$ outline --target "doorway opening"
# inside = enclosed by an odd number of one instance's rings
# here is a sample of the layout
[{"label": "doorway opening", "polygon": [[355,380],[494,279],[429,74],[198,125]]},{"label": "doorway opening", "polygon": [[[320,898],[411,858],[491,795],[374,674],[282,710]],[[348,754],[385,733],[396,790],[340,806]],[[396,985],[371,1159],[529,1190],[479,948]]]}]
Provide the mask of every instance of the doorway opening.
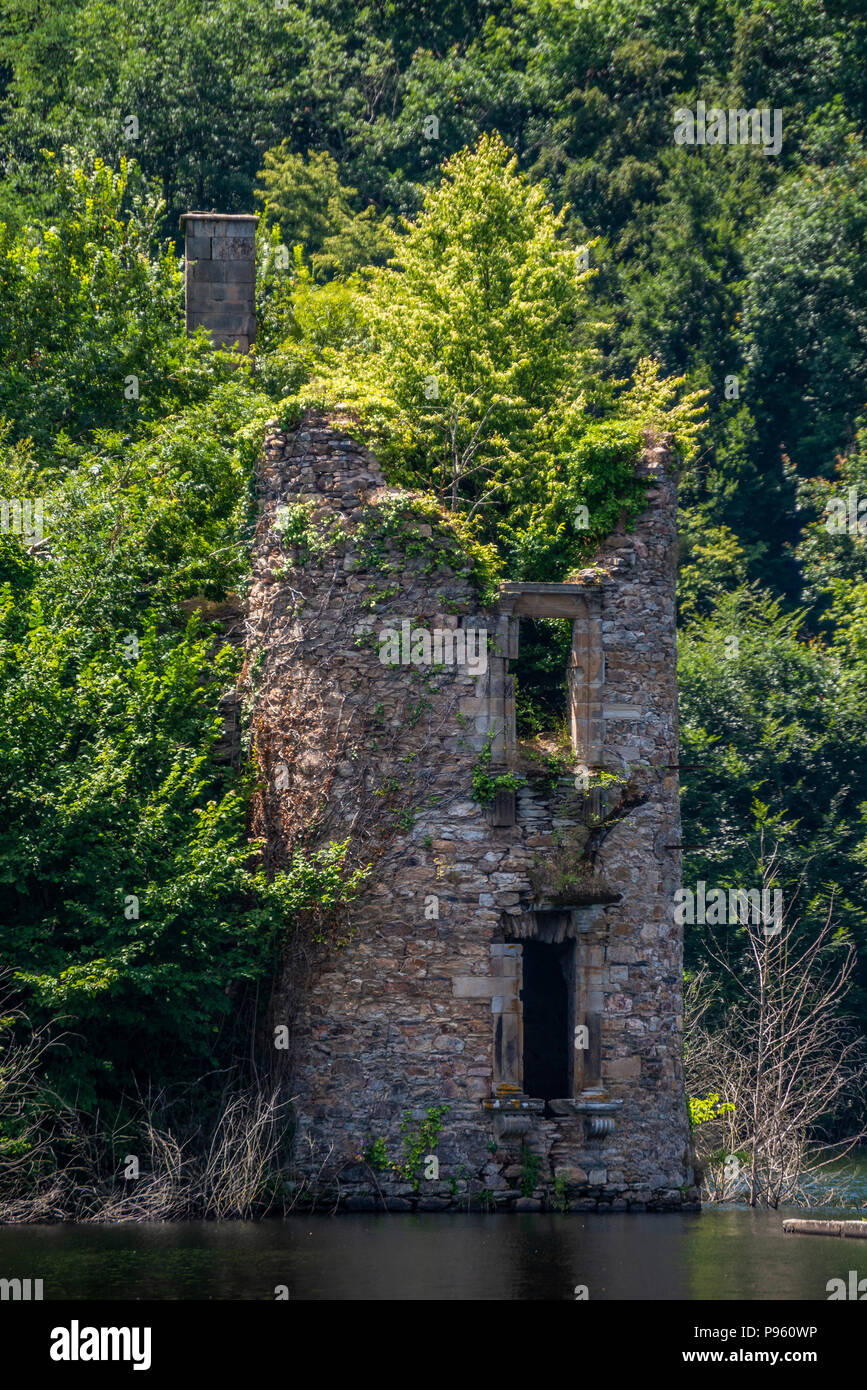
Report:
[{"label": "doorway opening", "polygon": [[572,1048],[570,999],[573,993],[575,950],[574,940],[552,944],[525,939],[522,943],[523,1089],[530,1096],[547,1100],[568,1098],[571,1094],[571,1072]]}]

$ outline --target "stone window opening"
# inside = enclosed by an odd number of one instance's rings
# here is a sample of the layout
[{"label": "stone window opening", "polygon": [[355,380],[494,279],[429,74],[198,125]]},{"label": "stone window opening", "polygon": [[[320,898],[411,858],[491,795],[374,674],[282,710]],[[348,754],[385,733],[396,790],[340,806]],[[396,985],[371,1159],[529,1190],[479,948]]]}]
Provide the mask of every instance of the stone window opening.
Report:
[{"label": "stone window opening", "polygon": [[508,672],[515,682],[516,743],[519,749],[524,745],[562,745],[564,735],[569,739],[569,673],[572,651],[572,623],[565,617],[543,618],[523,617],[518,619],[518,655],[509,664]]},{"label": "stone window opening", "polygon": [[[533,662],[534,638],[544,624],[556,619],[563,629],[559,639],[564,661],[562,713],[568,725],[569,738],[575,759],[590,771],[601,767],[604,736],[602,701],[605,677],[600,594],[577,584],[505,583],[501,588],[497,607],[499,615],[498,655],[490,664],[488,691],[488,726],[492,732],[491,754],[496,765],[514,770],[519,762],[519,734],[516,707],[516,675],[520,683],[522,671],[521,638],[531,643],[523,662],[525,681]],[[497,815],[493,824],[515,823]],[[552,704],[552,723],[556,723]]]}]

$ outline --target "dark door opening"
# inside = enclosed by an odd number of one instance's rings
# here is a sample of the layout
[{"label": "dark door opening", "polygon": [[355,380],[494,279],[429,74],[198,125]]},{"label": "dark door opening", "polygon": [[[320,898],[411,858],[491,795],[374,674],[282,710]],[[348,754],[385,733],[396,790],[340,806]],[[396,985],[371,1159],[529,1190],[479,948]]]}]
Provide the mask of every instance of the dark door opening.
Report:
[{"label": "dark door opening", "polygon": [[569,983],[572,978],[574,958],[574,941],[549,944],[533,940],[523,940],[523,980],[521,997],[523,1006],[523,1089],[529,1096],[546,1100],[567,1098],[570,1094],[570,1026]]}]

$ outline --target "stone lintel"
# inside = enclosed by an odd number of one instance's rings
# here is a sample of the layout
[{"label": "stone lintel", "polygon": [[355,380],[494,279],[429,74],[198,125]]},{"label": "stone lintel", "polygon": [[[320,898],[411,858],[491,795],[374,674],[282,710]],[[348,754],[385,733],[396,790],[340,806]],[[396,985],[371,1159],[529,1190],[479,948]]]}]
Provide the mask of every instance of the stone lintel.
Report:
[{"label": "stone lintel", "polygon": [[587,594],[583,587],[576,584],[507,582],[501,585],[499,606],[502,612],[519,617],[545,618],[556,617],[576,618],[586,611]]}]

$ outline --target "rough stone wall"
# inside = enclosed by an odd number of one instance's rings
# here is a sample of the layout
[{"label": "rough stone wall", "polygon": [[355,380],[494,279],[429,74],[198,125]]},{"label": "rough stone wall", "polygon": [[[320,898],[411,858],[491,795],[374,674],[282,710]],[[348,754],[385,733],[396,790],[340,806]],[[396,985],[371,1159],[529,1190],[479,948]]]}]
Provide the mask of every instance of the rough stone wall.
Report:
[{"label": "rough stone wall", "polygon": [[[296,1124],[295,1177],[308,1200],[339,1201],[351,1209],[469,1206],[641,1209],[695,1206],[680,1058],[681,941],[671,908],[680,873],[674,620],[675,494],[665,444],[649,447],[641,466],[651,482],[646,510],[631,534],[615,531],[593,566],[567,586],[508,586],[494,608],[481,608],[461,546],[405,494],[386,487],[373,457],[335,421],[309,414],[295,431],[269,433],[260,479],[262,503],[248,616],[250,658],[244,682],[262,776],[255,829],[267,839],[271,867],[296,847],[348,839],[352,863],[372,865],[367,884],[343,921],[300,930],[288,954],[270,1025],[289,1025],[288,1077]],[[510,729],[509,661],[517,652],[520,615],[540,602],[574,615],[575,766],[617,777],[599,792],[576,781],[575,772],[523,764]],[[587,1030],[570,1068],[569,1093],[546,1104],[521,1089],[521,942],[574,941],[568,1026]],[[475,675],[464,665],[382,664],[380,633],[408,622],[429,630],[485,629],[488,669]],[[402,1124],[421,1125],[430,1106],[448,1106],[437,1148],[438,1178],[380,1169],[358,1157],[379,1138],[393,1163],[403,1159]],[[514,817],[472,799],[473,772],[487,744],[495,750],[494,771],[524,771]]]}]

